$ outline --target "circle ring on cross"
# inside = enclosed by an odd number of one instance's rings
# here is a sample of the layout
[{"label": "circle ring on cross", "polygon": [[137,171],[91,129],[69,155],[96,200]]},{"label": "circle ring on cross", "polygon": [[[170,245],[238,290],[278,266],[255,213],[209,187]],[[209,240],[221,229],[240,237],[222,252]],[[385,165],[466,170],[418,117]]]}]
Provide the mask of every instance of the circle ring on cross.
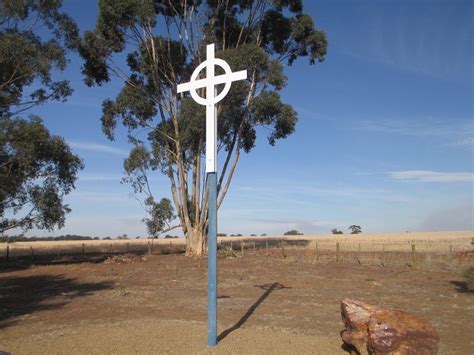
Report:
[{"label": "circle ring on cross", "polygon": [[[224,82],[224,89],[215,97],[213,91],[210,96],[206,92],[206,99],[198,95],[195,88],[191,88],[190,91],[192,98],[198,103],[202,105],[214,105],[220,101],[226,96],[230,89],[232,80],[229,76],[229,80]],[[231,69],[227,62],[219,58],[215,58],[211,61],[211,65],[216,65],[221,67],[224,71],[226,76],[232,73]],[[208,60],[206,60],[197,67],[192,74],[190,82],[192,83],[196,81],[198,75],[201,71],[207,67]],[[212,81],[211,84],[214,88],[216,84],[215,85]],[[211,80],[208,77],[207,80]],[[211,98],[207,97],[211,96]],[[212,78],[215,79],[216,77]]]}]

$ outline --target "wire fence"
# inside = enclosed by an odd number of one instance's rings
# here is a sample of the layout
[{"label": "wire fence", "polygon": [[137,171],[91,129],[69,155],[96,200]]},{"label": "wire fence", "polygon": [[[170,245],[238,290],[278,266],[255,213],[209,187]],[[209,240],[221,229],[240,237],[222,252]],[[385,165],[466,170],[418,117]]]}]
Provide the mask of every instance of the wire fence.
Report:
[{"label": "wire fence", "polygon": [[[381,242],[369,241],[358,242],[288,238],[267,238],[220,238],[218,244],[219,249],[226,248],[239,257],[243,257],[251,255],[264,256],[278,256],[294,258],[303,258],[307,261],[315,262],[345,262],[390,265],[409,265],[413,266],[441,261],[461,260],[474,260],[474,243],[471,239],[455,240],[422,240],[388,241]],[[0,245],[0,261],[9,262],[18,259],[36,260],[43,259],[57,259],[72,257],[85,259],[96,256],[107,257],[112,255],[132,253],[137,254],[163,254],[184,253],[186,249],[185,239],[159,240],[152,239],[147,241],[131,241],[57,242],[47,242],[13,243]]]}]

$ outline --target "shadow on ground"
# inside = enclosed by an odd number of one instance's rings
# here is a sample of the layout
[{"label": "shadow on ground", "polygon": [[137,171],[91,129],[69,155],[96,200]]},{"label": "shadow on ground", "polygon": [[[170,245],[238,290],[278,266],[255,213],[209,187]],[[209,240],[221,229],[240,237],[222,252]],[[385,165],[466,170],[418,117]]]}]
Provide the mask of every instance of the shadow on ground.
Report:
[{"label": "shadow on ground", "polygon": [[[60,256],[52,255],[41,255],[33,257],[23,256],[14,258],[7,262],[6,261],[0,262],[0,273],[16,271],[28,269],[34,266],[55,265],[70,265],[84,263],[89,263],[98,264],[102,263],[111,257],[125,255],[132,255],[141,256],[147,254],[143,252],[134,252],[126,253],[119,252],[115,253],[92,253],[84,255],[64,255]],[[180,252],[175,252],[176,254]]]},{"label": "shadow on ground", "polygon": [[57,257],[53,256],[39,256],[34,258],[24,257],[19,257],[7,262],[0,263],[0,273],[9,272],[28,269],[34,266],[51,265],[66,265],[77,264],[86,262],[91,263],[102,263],[107,259],[108,255],[87,255],[86,257],[71,255],[72,256],[66,256]]},{"label": "shadow on ground", "polygon": [[474,295],[474,290],[469,289],[467,282],[461,281],[450,281],[451,284],[455,286],[457,292],[466,293],[473,293]]},{"label": "shadow on ground", "polygon": [[283,289],[290,288],[278,283],[274,283],[270,284],[260,285],[254,286],[266,290],[260,297],[246,312],[239,320],[238,322],[231,327],[223,331],[218,337],[218,341],[221,341],[227,336],[234,331],[238,329],[245,324],[245,323],[251,316],[260,305],[260,304],[264,302],[267,297],[274,291]]},{"label": "shadow on ground", "polygon": [[113,283],[109,282],[89,283],[85,283],[79,282],[72,278],[68,278],[60,275],[36,275],[38,276],[11,277],[0,278],[0,329],[12,325],[17,321],[14,318],[42,311],[60,308],[69,302],[74,298],[86,296],[98,291],[109,289],[113,288]]}]

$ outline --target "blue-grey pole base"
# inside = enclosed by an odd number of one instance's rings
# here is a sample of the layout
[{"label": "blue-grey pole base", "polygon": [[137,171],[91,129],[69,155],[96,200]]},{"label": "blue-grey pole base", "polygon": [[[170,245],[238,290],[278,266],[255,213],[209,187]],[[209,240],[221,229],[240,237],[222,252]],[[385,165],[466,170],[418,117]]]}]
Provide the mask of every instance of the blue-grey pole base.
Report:
[{"label": "blue-grey pole base", "polygon": [[207,346],[213,346],[217,345],[217,174],[214,172],[207,174],[208,188],[208,339]]}]

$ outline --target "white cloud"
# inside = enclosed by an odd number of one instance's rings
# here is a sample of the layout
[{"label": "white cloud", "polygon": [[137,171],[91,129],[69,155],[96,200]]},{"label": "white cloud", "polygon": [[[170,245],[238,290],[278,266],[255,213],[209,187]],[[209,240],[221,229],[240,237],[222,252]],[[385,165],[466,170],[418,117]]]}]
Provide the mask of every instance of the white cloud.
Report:
[{"label": "white cloud", "polygon": [[360,120],[354,128],[361,130],[404,135],[411,136],[420,136],[444,138],[448,139],[459,138],[459,140],[468,142],[470,140],[472,143],[472,138],[465,137],[474,135],[474,126],[471,119],[448,119],[414,118],[409,120],[405,119],[390,119],[368,120]]},{"label": "white cloud", "polygon": [[[246,200],[250,195],[253,200],[258,199],[266,201],[274,201],[276,193],[285,196],[287,202],[295,204],[308,204],[313,205],[312,201],[318,201],[323,197],[332,199],[345,200],[358,200],[363,199],[367,201],[381,201],[391,203],[404,203],[413,202],[414,198],[412,195],[405,194],[383,188],[374,188],[376,187],[364,188],[350,186],[330,187],[309,185],[301,183],[297,185],[288,185],[284,182],[276,182],[269,183],[269,185],[274,187],[264,186],[243,186],[239,188],[241,192],[239,196]],[[302,199],[299,195],[303,195],[307,198]]]},{"label": "white cloud", "polygon": [[143,236],[147,236],[146,227],[142,221],[143,215],[133,215],[129,216],[101,216],[95,217],[89,216],[79,217],[69,216],[66,220],[65,228],[60,229],[56,229],[52,232],[44,230],[32,230],[27,233],[28,235],[49,236],[56,236],[68,234],[74,234],[103,237],[108,236],[114,237],[125,233],[132,237],[138,235]]},{"label": "white cloud", "polygon": [[470,182],[474,181],[474,173],[470,172],[441,172],[418,170],[411,171],[404,171],[390,172],[389,174],[393,179],[400,180],[409,180],[423,182]]},{"label": "white cloud", "polygon": [[136,200],[131,197],[131,196],[120,193],[97,192],[91,191],[81,191],[75,190],[70,194],[69,199],[76,199],[89,202],[102,203],[112,203],[117,204],[115,203],[128,204],[136,204]]},{"label": "white cloud", "polygon": [[461,140],[459,143],[458,141],[458,145],[467,146],[474,146],[474,138],[470,137],[472,138],[468,138]]},{"label": "white cloud", "polygon": [[107,145],[91,142],[73,141],[68,141],[69,145],[73,148],[78,150],[89,151],[99,153],[106,153],[125,157],[129,154],[126,150],[114,147]]},{"label": "white cloud", "polygon": [[88,181],[92,182],[101,181],[113,181],[120,182],[124,175],[118,174],[104,174],[99,173],[95,174],[80,174],[79,177],[79,181]]}]

